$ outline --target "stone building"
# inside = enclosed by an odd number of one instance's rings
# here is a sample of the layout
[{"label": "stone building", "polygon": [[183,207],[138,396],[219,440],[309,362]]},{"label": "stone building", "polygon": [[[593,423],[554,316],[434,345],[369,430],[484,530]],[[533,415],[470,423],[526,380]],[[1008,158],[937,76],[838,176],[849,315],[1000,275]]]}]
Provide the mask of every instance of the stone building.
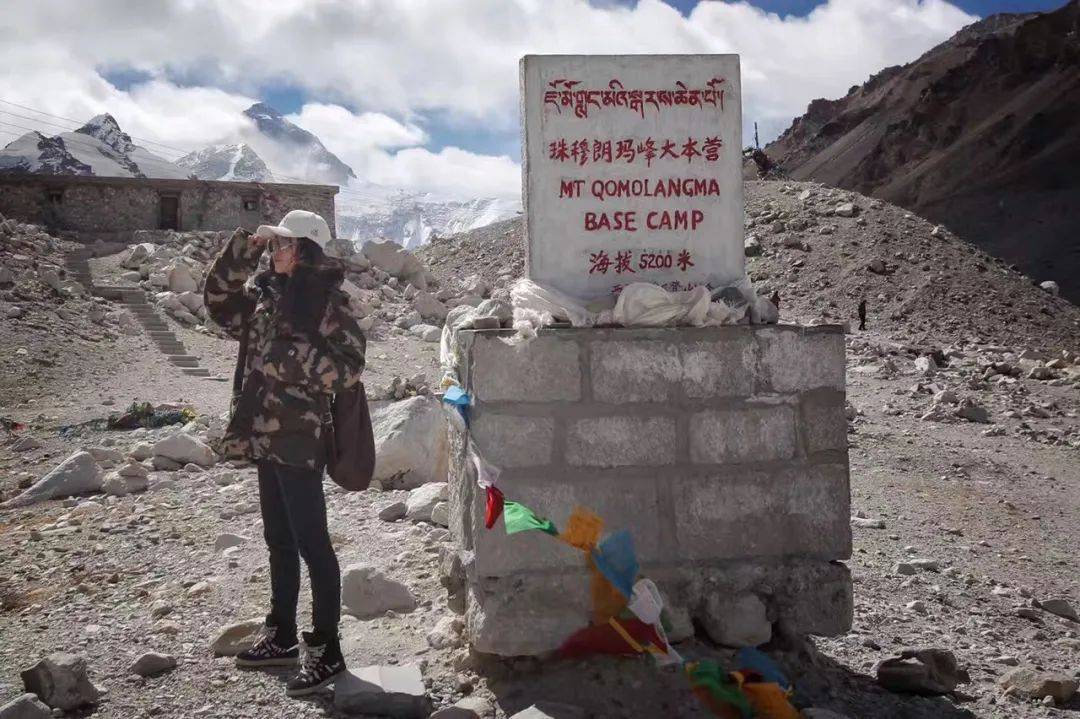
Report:
[{"label": "stone building", "polygon": [[305,209],[321,214],[335,231],[335,198],[338,186],[323,185],[52,175],[0,174],[0,214],[43,225],[55,232],[70,231],[78,234],[80,238],[125,241],[133,231],[150,229],[201,230],[230,230],[240,226],[253,230],[260,224],[275,223],[290,209]]}]

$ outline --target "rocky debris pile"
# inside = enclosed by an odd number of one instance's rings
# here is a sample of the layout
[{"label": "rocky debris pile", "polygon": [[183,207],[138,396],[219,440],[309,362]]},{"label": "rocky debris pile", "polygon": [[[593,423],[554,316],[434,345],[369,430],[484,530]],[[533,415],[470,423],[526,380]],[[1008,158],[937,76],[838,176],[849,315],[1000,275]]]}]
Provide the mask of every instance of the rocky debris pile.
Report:
[{"label": "rocky debris pile", "polygon": [[847,341],[850,374],[893,379],[908,376],[915,380],[904,394],[891,396],[881,408],[884,413],[893,416],[911,414],[926,422],[943,423],[971,423],[988,425],[983,434],[987,436],[1002,436],[1011,434],[1045,444],[1078,447],[1080,443],[1080,433],[1071,418],[1071,409],[1058,399],[1048,399],[1042,388],[1080,388],[1080,363],[1075,353],[1065,348],[1054,353],[1015,349],[961,340],[943,347],[882,342],[853,335]]},{"label": "rocky debris pile", "polygon": [[[747,271],[760,297],[779,293],[782,322],[857,324],[857,305],[866,300],[869,327],[917,343],[946,343],[961,337],[980,343],[1026,348],[1042,352],[1078,351],[1075,342],[1080,323],[1080,308],[1044,289],[1010,265],[990,256],[942,228],[889,203],[811,182],[745,182]],[[477,273],[497,291],[524,273],[524,222],[519,218],[431,242],[418,253],[442,285]]]},{"label": "rocky debris pile", "polygon": [[75,349],[115,341],[121,334],[135,333],[139,329],[133,318],[104,299],[90,296],[83,285],[72,277],[65,265],[65,255],[81,250],[80,244],[50,236],[39,226],[5,218],[0,214],[0,344],[4,349],[0,354],[0,393],[9,401],[25,396],[27,388],[51,377],[62,358],[56,339],[62,337],[70,348]]},{"label": "rocky debris pile", "polygon": [[165,312],[186,325],[193,326],[204,324],[208,318],[202,300],[202,288],[206,273],[212,260],[233,234],[226,231],[191,231],[187,232],[142,230],[134,233],[135,244],[130,247],[120,262],[121,271],[113,280],[122,285],[138,285],[151,294],[153,301]]},{"label": "rocky debris pile", "polygon": [[[215,465],[219,459],[207,442],[222,431],[222,419],[201,415],[182,427],[170,426],[155,429],[139,428],[126,434],[125,439],[132,443],[126,450],[118,449],[115,437],[107,438],[111,446],[87,446],[71,454],[58,465],[39,479],[30,478],[20,487],[23,491],[0,504],[3,508],[25,507],[42,501],[102,492],[117,497],[149,490],[151,473],[175,471],[201,472]],[[159,408],[174,408],[174,405],[160,405]]]}]

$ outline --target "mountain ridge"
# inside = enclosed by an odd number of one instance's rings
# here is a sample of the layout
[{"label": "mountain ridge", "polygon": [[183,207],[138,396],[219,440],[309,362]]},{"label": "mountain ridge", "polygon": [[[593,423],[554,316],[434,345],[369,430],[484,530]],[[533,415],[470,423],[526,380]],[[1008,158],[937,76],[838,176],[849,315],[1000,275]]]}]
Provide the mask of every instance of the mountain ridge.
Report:
[{"label": "mountain ridge", "polygon": [[[1080,159],[1080,50],[1075,39],[1080,28],[1080,0],[1073,0],[1054,12],[996,16],[974,23],[908,65],[886,68],[836,100],[817,99],[780,137],[764,149],[793,179],[819,181],[893,202],[943,224],[988,251],[1017,264],[1034,277],[1057,280],[1068,297],[1080,300],[1080,255],[1073,239],[1080,230],[1080,218],[1068,208],[1080,202],[1080,175],[1073,170]],[[1031,242],[1031,233],[1039,232],[1039,242]]]}]

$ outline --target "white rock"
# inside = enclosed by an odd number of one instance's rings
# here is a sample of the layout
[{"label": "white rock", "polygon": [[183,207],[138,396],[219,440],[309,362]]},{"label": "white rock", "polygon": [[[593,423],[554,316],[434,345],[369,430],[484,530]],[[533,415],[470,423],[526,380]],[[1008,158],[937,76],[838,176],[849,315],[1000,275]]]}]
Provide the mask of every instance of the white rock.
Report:
[{"label": "white rock", "polygon": [[250,541],[247,537],[231,533],[222,533],[216,538],[214,546],[216,552],[220,552],[232,547],[240,546]]},{"label": "white rock", "polygon": [[141,243],[131,247],[130,251],[121,264],[124,268],[137,269],[143,264],[147,262],[154,254],[157,248],[154,244],[148,243]]},{"label": "white rock", "polygon": [[419,665],[412,664],[401,666],[372,666],[348,671],[334,683],[334,707],[345,714],[386,716],[396,719],[427,719],[431,709]]},{"label": "white rock", "polygon": [[856,207],[853,203],[850,202],[846,203],[842,203],[836,206],[834,210],[836,215],[844,217],[854,217],[857,211]]},{"label": "white rock", "polygon": [[112,496],[123,496],[134,493],[146,491],[149,483],[148,478],[148,473],[141,476],[130,476],[122,475],[117,472],[111,472],[105,476],[102,485],[102,489],[108,494]]},{"label": "white rock", "polygon": [[464,625],[461,619],[453,616],[443,616],[437,621],[435,627],[425,636],[430,647],[437,649],[451,648],[458,646],[462,643],[461,635]]},{"label": "white rock", "polygon": [[416,608],[416,600],[409,588],[402,583],[388,578],[376,567],[364,564],[349,566],[342,575],[342,599],[343,611],[361,619],[367,619],[383,615],[386,611],[411,612]]},{"label": "white rock", "polygon": [[771,625],[766,615],[766,607],[757,595],[750,593],[734,596],[718,592],[711,595],[707,600],[703,625],[710,638],[717,643],[731,647],[757,646],[766,642],[771,638]]},{"label": "white rock", "polygon": [[178,297],[179,302],[191,313],[196,313],[204,307],[203,296],[198,292],[191,291],[180,294]]},{"label": "white rock", "polygon": [[166,273],[169,290],[178,294],[189,292],[193,292],[198,290],[198,284],[192,273],[192,270],[185,263],[175,260],[166,268]]},{"label": "white rock", "polygon": [[926,376],[933,376],[936,372],[938,368],[933,358],[928,356],[921,356],[915,359],[914,365],[917,372]]},{"label": "white rock", "polygon": [[1045,291],[1055,296],[1058,296],[1060,292],[1060,288],[1058,284],[1054,281],[1045,281],[1040,283],[1039,287]]},{"label": "white rock", "polygon": [[205,467],[212,466],[215,462],[216,458],[211,448],[196,438],[184,432],[179,432],[159,441],[153,445],[152,454],[156,457],[164,457],[182,465],[190,462]]},{"label": "white rock", "polygon": [[422,485],[410,491],[406,503],[407,507],[406,514],[407,519],[414,522],[425,521],[431,521],[433,511],[438,504],[446,502],[448,498],[448,486],[446,482],[434,482]]},{"label": "white rock", "polygon": [[427,342],[438,342],[441,340],[442,328],[422,323],[409,328],[410,333]]},{"label": "white rock", "polygon": [[450,308],[438,300],[432,295],[421,290],[412,300],[414,309],[419,312],[424,319],[435,319],[441,322],[445,321]]},{"label": "white rock", "polygon": [[25,506],[49,499],[68,496],[100,490],[102,486],[102,476],[101,469],[90,453],[82,451],[73,454],[28,489],[0,506],[7,508]]},{"label": "white rock", "polygon": [[744,255],[748,257],[761,255],[763,250],[761,243],[756,235],[747,235],[744,241]]},{"label": "white rock", "polygon": [[405,502],[397,501],[385,507],[378,512],[378,517],[384,521],[393,522],[398,521],[406,516],[407,506]]},{"label": "white rock", "polygon": [[256,639],[264,624],[264,618],[254,618],[222,627],[211,644],[211,649],[215,656],[233,656],[251,647]]},{"label": "white rock", "polygon": [[136,659],[129,667],[129,672],[142,677],[147,677],[159,674],[174,668],[177,666],[177,660],[173,655],[160,653],[151,651],[143,654]]},{"label": "white rock", "polygon": [[394,402],[373,411],[372,416],[376,453],[374,476],[386,488],[395,487],[410,488],[431,482],[445,481],[447,474],[448,442],[446,417],[438,400],[429,396],[418,396],[398,402]]},{"label": "white rock", "polygon": [[436,525],[444,527],[448,527],[450,514],[449,503],[444,501],[435,505],[431,513],[431,522]]}]

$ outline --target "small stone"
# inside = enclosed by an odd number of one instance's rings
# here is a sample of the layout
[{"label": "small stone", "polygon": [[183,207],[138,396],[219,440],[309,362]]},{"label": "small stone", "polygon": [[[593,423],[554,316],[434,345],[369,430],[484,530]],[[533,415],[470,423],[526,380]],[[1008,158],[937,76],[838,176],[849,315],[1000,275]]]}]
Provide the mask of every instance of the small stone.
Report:
[{"label": "small stone", "polygon": [[1021,667],[1012,670],[999,679],[998,683],[1003,689],[1024,699],[1042,699],[1046,697],[1050,697],[1059,704],[1063,704],[1071,699],[1078,689],[1078,681],[1064,674],[1052,673],[1038,670],[1032,667]]},{"label": "small stone", "polygon": [[431,518],[431,522],[436,525],[443,527],[448,527],[449,523],[450,513],[449,508],[450,506],[448,502],[440,502],[432,509]]},{"label": "small stone", "polygon": [[917,572],[916,568],[910,563],[902,562],[894,564],[893,573],[901,575],[915,575]]},{"label": "small stone", "polygon": [[920,600],[916,600],[906,604],[905,606],[909,611],[913,611],[920,614],[926,614],[928,610],[926,603]]},{"label": "small stone", "polygon": [[1053,599],[1042,600],[1038,601],[1038,607],[1048,612],[1076,622],[1080,622],[1080,617],[1075,609],[1067,600],[1060,598],[1051,598]]},{"label": "small stone", "polygon": [[435,649],[441,649],[457,647],[462,643],[461,635],[464,625],[460,618],[449,616],[444,616],[438,621],[433,629],[428,633],[426,638],[429,645]]},{"label": "small stone", "polygon": [[178,662],[174,656],[151,651],[143,654],[134,661],[129,668],[129,671],[142,677],[147,677],[162,673],[176,667]]},{"label": "small stone", "polygon": [[264,625],[264,618],[254,618],[222,627],[211,644],[211,649],[215,656],[233,656],[251,647]]},{"label": "small stone", "polygon": [[378,512],[378,516],[381,520],[389,522],[395,522],[405,517],[407,509],[407,503],[400,501],[391,504],[385,507]]},{"label": "small stone", "polygon": [[878,683],[889,691],[930,695],[946,694],[952,691],[958,684],[970,681],[967,672],[958,666],[955,656],[949,651],[936,648],[914,650],[905,650],[899,656],[885,660],[878,665],[876,674]]},{"label": "small stone", "polygon": [[854,516],[850,518],[852,526],[863,528],[884,529],[886,525],[882,519],[876,519]]},{"label": "small stone", "polygon": [[222,533],[216,538],[214,546],[216,552],[221,552],[227,549],[240,546],[250,541],[247,537],[231,533]]},{"label": "small stone", "polygon": [[334,687],[334,705],[336,709],[349,713],[383,715],[401,719],[426,719],[430,712],[430,705],[419,666],[415,664],[400,666],[371,666],[349,671],[336,680]]},{"label": "small stone", "polygon": [[52,719],[53,714],[47,705],[41,702],[34,693],[26,693],[0,707],[0,719]]}]

